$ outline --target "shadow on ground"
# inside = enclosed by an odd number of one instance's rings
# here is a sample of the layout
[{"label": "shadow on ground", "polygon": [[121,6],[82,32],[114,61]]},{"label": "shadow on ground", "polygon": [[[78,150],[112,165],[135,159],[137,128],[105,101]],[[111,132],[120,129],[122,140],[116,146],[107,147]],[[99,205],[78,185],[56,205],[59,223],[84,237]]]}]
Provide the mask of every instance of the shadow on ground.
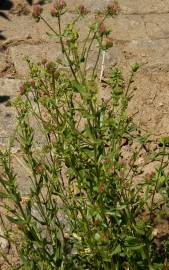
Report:
[{"label": "shadow on ground", "polygon": [[4,95],[0,96],[0,103],[2,103],[7,102],[10,98],[11,97],[7,95]]},{"label": "shadow on ground", "polygon": [[[8,0],[0,0],[0,17],[4,17],[2,18],[9,20],[8,15],[7,17],[6,13],[3,12],[9,10],[13,7],[13,5],[12,1]],[[0,30],[0,40],[5,40],[5,36],[1,33],[4,31]]]}]

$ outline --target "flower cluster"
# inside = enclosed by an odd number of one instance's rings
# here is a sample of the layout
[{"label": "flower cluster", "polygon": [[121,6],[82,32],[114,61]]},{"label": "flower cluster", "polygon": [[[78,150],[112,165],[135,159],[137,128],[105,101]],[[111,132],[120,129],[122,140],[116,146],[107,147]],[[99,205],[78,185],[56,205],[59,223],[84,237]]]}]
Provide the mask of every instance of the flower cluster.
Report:
[{"label": "flower cluster", "polygon": [[32,16],[37,19],[39,19],[39,17],[43,10],[42,6],[38,4],[34,4],[33,7]]},{"label": "flower cluster", "polygon": [[87,15],[89,11],[88,10],[84,5],[81,5],[78,7],[78,11],[81,16],[83,16]]},{"label": "flower cluster", "polygon": [[19,88],[19,93],[20,95],[24,95],[25,94],[27,89],[26,88],[25,84],[22,84]]},{"label": "flower cluster", "polygon": [[54,17],[56,17],[63,13],[64,10],[67,5],[65,1],[63,0],[56,0],[58,1],[53,1],[51,11],[51,15]]},{"label": "flower cluster", "polygon": [[98,30],[100,35],[103,36],[108,36],[110,34],[110,30],[106,28],[106,27],[102,22],[99,26],[99,29]]},{"label": "flower cluster", "polygon": [[114,3],[107,6],[106,11],[107,15],[112,16],[117,15],[118,14],[120,9],[117,1],[114,2]]}]

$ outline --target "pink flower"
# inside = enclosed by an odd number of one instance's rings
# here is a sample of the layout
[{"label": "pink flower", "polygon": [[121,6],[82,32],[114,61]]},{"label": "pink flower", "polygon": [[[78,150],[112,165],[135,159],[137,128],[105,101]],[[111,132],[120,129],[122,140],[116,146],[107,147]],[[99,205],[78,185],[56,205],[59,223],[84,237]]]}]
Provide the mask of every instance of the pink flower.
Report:
[{"label": "pink flower", "polygon": [[107,38],[105,44],[105,48],[108,49],[112,47],[113,47],[113,39],[111,38]]},{"label": "pink flower", "polygon": [[116,15],[118,14],[120,9],[117,1],[114,1],[114,3],[107,6],[106,11],[107,15],[111,16]]},{"label": "pink flower", "polygon": [[65,1],[64,0],[60,0],[59,2],[60,6],[61,9],[65,8],[67,5]]},{"label": "pink flower", "polygon": [[20,95],[24,95],[26,91],[26,89],[25,84],[22,84],[19,89]]},{"label": "pink flower", "polygon": [[60,9],[60,10],[64,9],[67,5],[65,1],[63,0],[56,0],[58,1],[53,1],[53,8],[57,10]]},{"label": "pink flower", "polygon": [[108,35],[110,31],[109,30],[108,31],[106,27],[102,22],[99,27],[99,32],[101,36],[107,35],[106,36]]},{"label": "pink flower", "polygon": [[37,4],[35,4],[34,3],[33,8],[32,14],[34,18],[38,18],[42,12],[43,11],[43,7],[42,9],[41,5]]},{"label": "pink flower", "polygon": [[54,8],[54,5],[51,9],[50,14],[51,12],[52,17],[54,17],[58,16],[59,13],[58,13],[57,9]]},{"label": "pink flower", "polygon": [[82,15],[83,16],[87,14],[88,12],[87,8],[83,5],[80,5],[78,8],[78,10],[81,16]]},{"label": "pink flower", "polygon": [[102,34],[105,34],[107,31],[105,25],[102,23],[99,28],[99,32]]},{"label": "pink flower", "polygon": [[60,10],[61,12],[67,5],[65,1],[63,0],[56,0],[58,1],[53,1],[51,11],[51,15],[54,17],[58,16],[60,14]]}]

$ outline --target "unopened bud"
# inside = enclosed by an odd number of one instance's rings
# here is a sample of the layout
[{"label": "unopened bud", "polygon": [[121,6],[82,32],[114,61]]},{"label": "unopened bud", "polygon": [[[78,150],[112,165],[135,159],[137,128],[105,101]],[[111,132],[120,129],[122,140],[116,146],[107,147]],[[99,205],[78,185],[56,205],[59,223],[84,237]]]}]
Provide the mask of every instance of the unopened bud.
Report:
[{"label": "unopened bud", "polygon": [[107,35],[105,36],[107,36],[110,32],[102,22],[99,27],[99,32],[101,36]]},{"label": "unopened bud", "polygon": [[112,47],[113,47],[113,39],[111,38],[107,38],[104,44],[103,45],[104,48],[103,49],[107,50]]},{"label": "unopened bud", "polygon": [[58,1],[53,1],[53,8],[56,10],[60,10],[64,9],[67,5],[65,1],[63,0],[56,0]]},{"label": "unopened bud", "polygon": [[47,64],[46,62],[46,67],[47,71],[51,74],[55,74],[54,73],[56,69],[55,66],[55,63],[53,62],[49,62]]},{"label": "unopened bud", "polygon": [[60,0],[59,2],[60,6],[61,9],[65,8],[67,5],[65,1],[64,0]]},{"label": "unopened bud", "polygon": [[50,12],[52,16],[53,17],[57,17],[58,16],[58,12],[57,9],[56,9],[53,7],[52,7]]},{"label": "unopened bud", "polygon": [[107,15],[112,16],[117,15],[118,14],[120,9],[118,4],[119,3],[115,1],[114,3],[108,5],[106,9],[106,11]]},{"label": "unopened bud", "polygon": [[99,193],[104,193],[105,189],[105,187],[102,183],[99,187]]},{"label": "unopened bud", "polygon": [[87,8],[83,5],[80,5],[78,8],[78,12],[81,13],[79,14],[83,16],[87,14],[88,12]]},{"label": "unopened bud", "polygon": [[38,18],[39,17],[43,10],[43,7],[42,9],[41,5],[38,4],[34,4],[33,7],[32,15],[34,18]]},{"label": "unopened bud", "polygon": [[35,167],[35,172],[38,174],[43,174],[44,170],[43,166],[40,164]]},{"label": "unopened bud", "polygon": [[20,95],[24,95],[26,91],[26,88],[24,83],[23,85],[21,85],[19,89]]}]

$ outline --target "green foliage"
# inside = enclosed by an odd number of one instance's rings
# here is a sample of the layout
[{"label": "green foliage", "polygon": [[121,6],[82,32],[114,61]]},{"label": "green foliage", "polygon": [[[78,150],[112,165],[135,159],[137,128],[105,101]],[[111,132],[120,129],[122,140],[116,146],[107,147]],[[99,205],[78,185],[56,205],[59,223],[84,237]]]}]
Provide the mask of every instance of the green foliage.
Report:
[{"label": "green foliage", "polygon": [[[30,78],[21,88],[21,95],[17,97],[13,104],[17,112],[18,127],[16,133],[16,139],[20,146],[25,166],[29,172],[31,186],[29,194],[24,199],[17,185],[17,176],[12,165],[12,153],[11,149],[1,152],[0,164],[3,172],[0,176],[0,184],[2,188],[0,197],[9,201],[0,206],[6,210],[5,216],[11,224],[15,224],[20,244],[17,249],[21,263],[17,269],[35,269],[39,270],[64,269],[115,269],[168,269],[169,257],[169,242],[166,236],[157,246],[157,234],[153,218],[161,214],[160,205],[155,202],[155,194],[160,193],[163,197],[163,205],[168,208],[168,197],[169,193],[168,176],[165,169],[168,163],[168,156],[164,142],[162,150],[158,154],[153,153],[160,162],[153,175],[143,179],[135,185],[135,178],[140,167],[136,162],[148,140],[146,136],[140,136],[127,113],[128,103],[133,94],[132,87],[133,77],[139,66],[137,64],[132,67],[128,84],[126,84],[120,69],[110,67],[108,77],[104,82],[111,94],[110,99],[100,99],[99,92],[103,87],[102,80],[98,80],[99,61],[107,33],[102,25],[102,34],[99,33],[102,22],[91,27],[85,45],[81,48],[78,41],[79,36],[76,30],[76,22],[82,17],[78,17],[62,31],[60,26],[58,34],[51,28],[60,42],[63,55],[66,60],[58,60],[54,63],[46,63],[35,65],[28,60],[30,72]],[[133,151],[130,159],[124,159],[124,141],[141,143],[138,151]],[[91,71],[87,71],[87,64],[90,57],[90,52],[96,41],[98,45],[98,55]],[[60,6],[57,15],[59,27],[63,13]],[[13,235],[8,233],[6,238],[14,244]],[[115,11],[109,5],[109,11],[103,20]]]}]

